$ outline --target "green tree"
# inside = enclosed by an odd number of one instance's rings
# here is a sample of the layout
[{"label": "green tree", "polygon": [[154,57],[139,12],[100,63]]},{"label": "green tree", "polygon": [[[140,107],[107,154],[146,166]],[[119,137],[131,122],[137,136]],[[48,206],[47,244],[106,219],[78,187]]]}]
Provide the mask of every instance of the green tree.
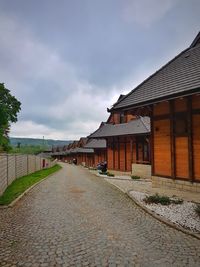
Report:
[{"label": "green tree", "polygon": [[0,83],[0,150],[7,151],[9,148],[9,140],[8,136],[10,128],[10,124],[16,122],[17,122],[17,114],[21,109],[21,104],[15,97],[11,95],[10,91],[6,87],[5,89],[4,83]]}]

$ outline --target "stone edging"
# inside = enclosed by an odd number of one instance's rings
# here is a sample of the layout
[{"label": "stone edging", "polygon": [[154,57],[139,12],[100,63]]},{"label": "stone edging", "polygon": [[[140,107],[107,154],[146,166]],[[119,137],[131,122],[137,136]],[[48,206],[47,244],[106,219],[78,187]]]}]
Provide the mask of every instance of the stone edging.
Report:
[{"label": "stone edging", "polygon": [[34,184],[32,186],[27,189],[20,195],[9,204],[7,205],[0,205],[0,209],[4,209],[11,208],[25,195],[36,186],[47,179],[54,175],[56,173],[62,170],[62,169],[59,170],[47,176],[41,180]]},{"label": "stone edging", "polygon": [[200,240],[200,235],[198,234],[193,233],[193,232],[182,227],[177,225],[176,224],[171,222],[163,217],[158,215],[154,212],[147,208],[138,201],[132,196],[130,194],[131,190],[127,192],[126,191],[126,195],[133,200],[136,205],[137,205],[150,215],[158,220],[163,223],[169,226],[170,227],[182,232],[186,234],[196,238]]},{"label": "stone edging", "polygon": [[[158,215],[154,212],[150,210],[143,205],[132,196],[131,196],[130,192],[134,190],[132,190],[126,191],[119,187],[119,186],[109,182],[109,181],[105,180],[108,178],[106,177],[101,177],[107,182],[112,185],[125,194],[138,206],[150,215],[156,219],[170,227],[182,232],[185,234],[189,235],[199,240],[200,240],[200,235],[198,234],[193,233],[193,232],[175,224],[164,218]],[[96,173],[95,175],[98,177],[99,177]]]}]

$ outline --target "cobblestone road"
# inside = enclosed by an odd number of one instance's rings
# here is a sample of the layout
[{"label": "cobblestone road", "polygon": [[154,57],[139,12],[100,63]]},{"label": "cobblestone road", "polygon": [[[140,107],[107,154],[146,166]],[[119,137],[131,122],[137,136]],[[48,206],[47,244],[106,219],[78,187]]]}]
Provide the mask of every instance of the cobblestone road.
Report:
[{"label": "cobblestone road", "polygon": [[14,208],[0,211],[0,266],[7,266],[74,266],[182,266],[200,266],[200,241],[171,228],[159,222],[147,214],[133,203],[129,198],[102,179],[92,175],[86,170],[82,168],[64,164],[62,170],[37,186],[24,197]]}]

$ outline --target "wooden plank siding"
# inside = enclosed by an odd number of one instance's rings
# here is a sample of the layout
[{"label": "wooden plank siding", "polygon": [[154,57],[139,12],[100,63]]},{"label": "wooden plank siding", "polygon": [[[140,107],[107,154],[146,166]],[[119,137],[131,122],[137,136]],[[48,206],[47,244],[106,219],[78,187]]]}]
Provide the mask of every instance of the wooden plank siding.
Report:
[{"label": "wooden plank siding", "polygon": [[94,164],[95,168],[98,164],[98,163],[102,162],[107,161],[106,149],[94,149]]},{"label": "wooden plank siding", "polygon": [[200,181],[200,114],[196,114],[192,116],[193,124],[193,157],[194,163],[193,161],[194,169],[194,176],[195,180],[196,180]]},{"label": "wooden plank siding", "polygon": [[152,144],[153,160],[153,167],[152,175],[159,176],[170,177],[176,179],[181,179],[193,181],[200,181],[200,95],[195,95],[162,102],[153,106],[152,119],[152,134],[153,140]]},{"label": "wooden plank siding", "polygon": [[[107,157],[108,169],[120,171],[125,172],[131,172],[132,168],[132,163],[136,163],[138,161],[141,163],[149,164],[150,162],[148,161],[144,162],[144,158],[143,160],[144,154],[142,148],[144,147],[139,142],[140,148],[138,147],[136,139],[134,136],[121,136],[123,137],[108,138],[107,141]],[[140,151],[139,154],[140,154],[139,159],[141,160],[137,160],[137,146]],[[145,136],[144,138],[139,140],[145,140]]]},{"label": "wooden plank siding", "polygon": [[170,138],[170,120],[168,119],[164,119],[166,120],[162,120],[154,121],[154,129],[153,127],[154,135],[154,170],[155,174],[162,175],[171,176],[171,155],[170,150],[171,152],[170,145],[171,147]]}]

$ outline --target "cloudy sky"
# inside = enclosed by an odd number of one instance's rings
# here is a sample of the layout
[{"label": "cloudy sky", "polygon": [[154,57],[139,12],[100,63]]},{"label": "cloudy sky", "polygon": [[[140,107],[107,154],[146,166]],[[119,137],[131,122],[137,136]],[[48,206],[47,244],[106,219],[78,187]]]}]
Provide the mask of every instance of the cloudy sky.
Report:
[{"label": "cloudy sky", "polygon": [[200,29],[200,0],[41,0],[0,0],[0,79],[22,103],[22,109],[20,113],[18,122],[11,127],[11,136],[44,138],[65,139],[75,139],[89,134],[97,128],[101,121],[105,121],[108,116],[106,109],[113,104],[121,93],[127,93],[139,83],[182,50],[188,47]]}]

